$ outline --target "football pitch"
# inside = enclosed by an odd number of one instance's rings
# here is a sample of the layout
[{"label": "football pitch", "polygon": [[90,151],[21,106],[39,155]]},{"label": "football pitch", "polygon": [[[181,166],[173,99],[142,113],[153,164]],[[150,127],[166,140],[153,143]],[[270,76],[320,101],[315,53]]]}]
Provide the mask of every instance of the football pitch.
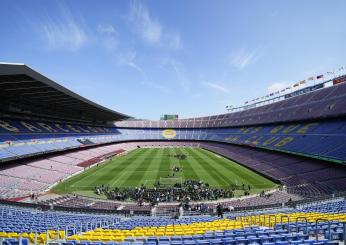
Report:
[{"label": "football pitch", "polygon": [[[96,186],[107,185],[112,188],[116,187],[123,188],[144,185],[150,188],[158,181],[163,184],[171,182],[171,184],[182,182],[187,179],[200,180],[208,184],[212,188],[227,188],[231,186],[238,190],[234,193],[238,196],[243,194],[242,185],[251,186],[251,193],[256,193],[273,188],[277,186],[274,182],[228,159],[209,151],[199,148],[139,148],[121,156],[117,156],[98,166],[89,169],[80,174],[74,176],[59,184],[53,188],[53,192],[62,193],[73,193],[90,196],[101,197],[93,193]],[[187,159],[179,159],[173,156],[178,154],[185,155]],[[181,171],[173,172],[171,169],[178,166]]]}]

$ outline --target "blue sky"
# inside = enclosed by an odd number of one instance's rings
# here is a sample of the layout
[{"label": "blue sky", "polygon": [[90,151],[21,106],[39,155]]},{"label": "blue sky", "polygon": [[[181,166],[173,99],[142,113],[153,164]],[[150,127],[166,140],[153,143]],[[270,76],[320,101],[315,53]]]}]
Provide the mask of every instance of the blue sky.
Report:
[{"label": "blue sky", "polygon": [[298,0],[224,1],[220,0],[132,1],[99,1],[93,0],[49,1],[43,0],[23,1],[1,0],[0,5],[0,61],[24,63],[44,74],[75,92],[104,106],[139,118],[158,119],[161,114],[168,113],[178,114],[182,117],[202,116],[223,113],[226,105],[241,105],[246,101],[266,94],[311,76],[326,72],[346,65],[346,0]]}]

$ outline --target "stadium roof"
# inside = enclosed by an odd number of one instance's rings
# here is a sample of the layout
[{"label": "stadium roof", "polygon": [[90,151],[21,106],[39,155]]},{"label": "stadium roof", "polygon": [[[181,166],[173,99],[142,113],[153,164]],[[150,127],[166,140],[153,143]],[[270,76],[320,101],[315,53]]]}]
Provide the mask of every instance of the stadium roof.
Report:
[{"label": "stadium roof", "polygon": [[129,116],[109,109],[95,103],[69,90],[34,70],[24,64],[20,64],[0,63],[0,110],[4,113],[12,113],[23,114],[31,116],[40,116],[68,120],[96,122],[117,121],[124,120],[130,118]]}]

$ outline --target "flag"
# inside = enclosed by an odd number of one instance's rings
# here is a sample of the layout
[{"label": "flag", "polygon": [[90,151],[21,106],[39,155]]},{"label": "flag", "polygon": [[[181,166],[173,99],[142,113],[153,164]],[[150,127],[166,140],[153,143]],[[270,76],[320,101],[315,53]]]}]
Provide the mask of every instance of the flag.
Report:
[{"label": "flag", "polygon": [[315,79],[313,75],[312,77],[310,77],[306,80],[310,81]]},{"label": "flag", "polygon": [[315,78],[319,79],[322,79],[324,77],[323,73],[322,75],[319,75]]}]

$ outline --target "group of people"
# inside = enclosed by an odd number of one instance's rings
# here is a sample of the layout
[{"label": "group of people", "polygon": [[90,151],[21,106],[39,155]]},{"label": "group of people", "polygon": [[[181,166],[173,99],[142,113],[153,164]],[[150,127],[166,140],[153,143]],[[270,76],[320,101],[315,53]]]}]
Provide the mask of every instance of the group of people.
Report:
[{"label": "group of people", "polygon": [[176,154],[174,155],[168,154],[169,157],[172,157],[179,160],[185,160],[187,157],[187,155],[183,154]]},{"label": "group of people", "polygon": [[231,188],[210,188],[208,183],[203,183],[202,181],[192,180],[185,180],[182,184],[178,183],[171,187],[161,187],[160,182],[156,183],[155,188],[148,188],[143,185],[139,187],[131,188],[112,188],[108,186],[104,185],[99,186],[95,188],[95,193],[99,195],[104,194],[107,198],[111,200],[124,201],[130,200],[135,201],[140,205],[145,202],[147,203],[156,204],[160,202],[178,202],[201,201],[207,201],[216,200],[222,198],[230,198],[234,197],[234,193],[235,189]]}]

